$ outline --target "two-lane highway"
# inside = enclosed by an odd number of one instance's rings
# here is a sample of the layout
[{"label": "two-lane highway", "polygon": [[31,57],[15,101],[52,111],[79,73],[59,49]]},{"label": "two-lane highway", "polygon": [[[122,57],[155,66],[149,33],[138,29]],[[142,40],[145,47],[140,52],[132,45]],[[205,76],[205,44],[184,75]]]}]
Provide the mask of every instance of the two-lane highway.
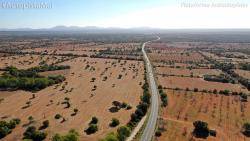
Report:
[{"label": "two-lane highway", "polygon": [[[143,54],[145,63],[146,65],[147,73],[149,81],[149,84],[151,92],[151,104],[149,116],[146,126],[141,137],[140,141],[151,141],[153,136],[154,136],[156,126],[157,122],[159,106],[159,100],[158,95],[159,97],[157,86],[154,77],[153,68],[151,64],[149,59],[145,50],[145,45],[152,41],[148,41],[143,44],[142,49]],[[160,39],[160,37],[157,37],[157,39],[153,41],[161,40]]]}]

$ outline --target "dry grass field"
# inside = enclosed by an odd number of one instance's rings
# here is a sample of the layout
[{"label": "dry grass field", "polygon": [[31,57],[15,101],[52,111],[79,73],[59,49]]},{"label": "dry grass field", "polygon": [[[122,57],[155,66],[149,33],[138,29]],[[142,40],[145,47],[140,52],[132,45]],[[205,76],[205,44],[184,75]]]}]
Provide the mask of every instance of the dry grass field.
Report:
[{"label": "dry grass field", "polygon": [[[152,43],[148,46],[150,54],[150,59],[153,63],[158,84],[162,86],[167,96],[168,105],[165,107],[162,106],[158,123],[158,130],[161,131],[161,136],[156,138],[157,141],[234,141],[249,141],[250,139],[242,134],[242,128],[243,124],[250,121],[250,112],[249,110],[250,102],[244,102],[239,95],[231,95],[213,94],[214,89],[221,91],[228,90],[232,92],[242,92],[249,95],[249,90],[244,86],[239,83],[224,83],[217,81],[207,81],[204,79],[205,75],[218,76],[222,74],[227,76],[227,69],[220,68],[222,64],[218,65],[216,69],[214,63],[233,63],[237,69],[239,66],[239,63],[248,63],[248,56],[240,51],[246,49],[248,44],[228,43],[217,43],[195,42],[175,42],[171,41],[167,42],[162,41],[161,43]],[[194,129],[193,122],[198,120],[207,121],[209,129],[216,130],[216,137],[211,136],[211,135],[206,138],[196,138],[193,133]],[[245,78],[249,80],[250,72],[245,70],[236,69],[235,72]],[[195,90],[200,92],[194,92]]]},{"label": "dry grass field", "polygon": [[0,68],[4,68],[8,66],[14,66],[20,69],[26,69],[37,66],[44,64],[53,64],[65,59],[69,59],[70,57],[63,56],[59,56],[41,55],[31,55],[28,54],[24,55],[16,55],[5,57],[0,57],[1,62],[0,64]]},{"label": "dry grass field", "polygon": [[[120,120],[120,124],[123,125],[129,121],[130,115],[138,104],[142,93],[141,84],[143,81],[143,63],[138,61],[121,61],[109,59],[102,59],[77,58],[72,60],[60,63],[64,65],[70,65],[72,69],[62,71],[48,72],[55,74],[64,74],[67,80],[61,84],[49,87],[34,94],[35,94],[35,98],[31,98],[33,93],[24,91],[6,92],[1,92],[1,98],[5,98],[0,104],[0,114],[2,119],[7,120],[16,117],[20,118],[23,124],[14,129],[12,133],[3,139],[10,141],[21,140],[23,133],[29,122],[28,117],[31,116],[35,119],[32,125],[39,127],[44,120],[49,120],[50,126],[44,131],[48,133],[47,141],[56,133],[65,133],[71,129],[76,129],[80,134],[80,140],[82,141],[97,140],[105,136],[107,133],[116,129],[108,126],[112,118],[116,118]],[[98,126],[99,128],[98,132],[92,135],[86,135],[84,131],[88,126],[88,124],[93,116],[96,116],[99,120]],[[110,110],[113,101],[125,102],[133,107],[129,110],[122,109],[112,113]],[[70,99],[70,107],[66,108],[62,103],[66,97]],[[56,114],[61,114],[65,121],[61,119],[57,120],[54,118]],[[75,107],[80,111],[74,116],[71,115]],[[23,109],[23,108],[29,100],[31,102],[30,107]],[[123,76],[119,79],[119,75]],[[94,82],[91,78],[95,78]],[[45,73],[42,75],[49,75]]]},{"label": "dry grass field", "polygon": [[217,89],[217,91],[224,90],[229,90],[235,92],[248,92],[248,90],[246,89],[242,89],[242,86],[238,84],[223,83],[217,82],[211,82],[203,80],[203,78],[199,78],[183,77],[170,76],[168,77],[158,77],[158,82],[167,88],[175,89],[176,88],[184,89],[189,88],[190,90],[194,90],[194,88],[197,88],[202,91],[203,90],[212,91],[215,89]]},{"label": "dry grass field", "polygon": [[164,75],[183,76],[187,76],[202,77],[204,75],[218,75],[222,72],[220,70],[214,69],[192,69],[178,68],[161,67],[157,67],[156,69],[156,73],[159,74]]},{"label": "dry grass field", "polygon": [[235,70],[236,73],[245,78],[250,79],[250,72],[249,71],[237,69],[238,70]]}]

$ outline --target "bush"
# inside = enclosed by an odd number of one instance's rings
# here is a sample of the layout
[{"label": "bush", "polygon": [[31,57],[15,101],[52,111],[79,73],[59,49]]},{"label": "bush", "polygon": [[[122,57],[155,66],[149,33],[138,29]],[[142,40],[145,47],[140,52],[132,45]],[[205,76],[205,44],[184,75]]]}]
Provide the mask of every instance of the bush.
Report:
[{"label": "bush", "polygon": [[212,136],[216,137],[217,133],[216,130],[209,130],[209,134]]},{"label": "bush", "polygon": [[98,126],[95,124],[90,124],[88,128],[85,130],[86,134],[89,134],[87,135],[92,134],[98,131]]},{"label": "bush", "polygon": [[4,121],[0,121],[0,139],[5,137],[7,135],[11,133],[12,132],[12,128],[13,130],[16,126],[16,125],[20,124],[21,120],[17,118],[16,118],[14,119],[13,119],[8,122]]},{"label": "bush", "polygon": [[198,88],[194,88],[194,92],[198,92]]},{"label": "bush", "polygon": [[111,127],[115,127],[119,125],[120,123],[118,119],[114,118],[110,121],[112,122],[109,124]]},{"label": "bush", "polygon": [[244,135],[248,136],[249,138],[250,134],[250,123],[244,123],[243,127],[243,131]]},{"label": "bush", "polygon": [[97,117],[92,117],[92,119],[89,124],[89,125],[93,124],[97,124],[98,122],[98,121]]},{"label": "bush", "polygon": [[77,113],[79,110],[75,108],[74,111],[74,113]]},{"label": "bush", "polygon": [[159,84],[158,89],[163,89],[162,85],[160,85]]},{"label": "bush", "polygon": [[126,109],[128,110],[132,109],[132,106],[130,105],[128,105]]},{"label": "bush", "polygon": [[46,133],[35,130],[37,129],[33,126],[31,126],[27,128],[23,135],[24,136],[23,139],[30,139],[34,141],[41,141],[45,139],[47,135]]},{"label": "bush", "polygon": [[76,131],[72,129],[65,135],[61,136],[60,134],[56,134],[52,137],[52,141],[79,141],[79,133]]},{"label": "bush", "polygon": [[119,141],[116,134],[112,132],[108,134],[105,138],[100,140],[101,141]]},{"label": "bush", "polygon": [[125,141],[128,136],[129,138],[129,136],[131,132],[130,128],[126,126],[122,126],[117,129],[117,134],[119,135],[117,135],[119,140],[121,141]]},{"label": "bush", "polygon": [[55,117],[55,119],[60,119],[62,116],[60,114],[56,114]]},{"label": "bush", "polygon": [[129,105],[127,103],[123,102],[121,106],[121,108],[125,108]]},{"label": "bush", "polygon": [[157,137],[160,137],[162,134],[158,129],[155,133],[156,138]]},{"label": "bush", "polygon": [[208,124],[206,122],[200,121],[195,121],[193,124],[195,128],[193,132],[197,137],[208,137],[209,133],[209,131]]},{"label": "bush", "polygon": [[49,120],[45,120],[44,122],[43,120],[42,126],[39,128],[40,130],[45,129],[48,127],[49,127]]},{"label": "bush", "polygon": [[1,127],[0,125],[0,139],[3,138],[10,133],[11,133],[11,129],[9,129],[9,128],[5,126]]}]

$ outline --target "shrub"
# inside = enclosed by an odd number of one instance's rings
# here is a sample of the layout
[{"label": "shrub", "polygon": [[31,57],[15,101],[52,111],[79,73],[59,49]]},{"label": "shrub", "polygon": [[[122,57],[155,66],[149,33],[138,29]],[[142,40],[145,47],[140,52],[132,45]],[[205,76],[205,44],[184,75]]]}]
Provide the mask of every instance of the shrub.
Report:
[{"label": "shrub", "polygon": [[12,132],[12,128],[13,130],[16,126],[16,125],[20,124],[21,120],[17,118],[16,118],[14,119],[13,119],[8,122],[4,121],[0,121],[0,139],[5,137],[7,135],[11,133]]},{"label": "shrub", "polygon": [[162,85],[160,85],[159,84],[158,89],[163,89]]},{"label": "shrub", "polygon": [[120,123],[118,119],[114,118],[113,117],[110,124],[108,124],[112,127],[115,127],[119,125]]},{"label": "shrub", "polygon": [[195,128],[193,132],[197,137],[207,137],[209,134],[208,124],[206,122],[200,121],[195,121],[193,124]]},{"label": "shrub", "polygon": [[107,134],[105,138],[100,140],[101,141],[119,141],[116,134],[112,132],[108,134],[108,136]]},{"label": "shrub", "polygon": [[161,131],[157,130],[155,133],[156,138],[157,137],[160,137],[162,135]]},{"label": "shrub", "polygon": [[128,110],[132,109],[132,106],[130,105],[128,105],[126,109]]},{"label": "shrub", "polygon": [[119,135],[117,135],[119,140],[121,141],[125,141],[126,138],[130,135],[131,131],[129,127],[125,126],[122,126],[117,129],[117,134]]},{"label": "shrub", "polygon": [[74,111],[76,114],[78,111],[78,109],[75,108]]},{"label": "shrub", "polygon": [[60,114],[56,114],[55,117],[55,119],[60,119],[62,116]]},{"label": "shrub", "polygon": [[121,79],[122,77],[121,73],[120,75],[119,73],[118,79]]},{"label": "shrub", "polygon": [[46,133],[35,130],[37,129],[33,126],[31,126],[27,128],[23,135],[24,136],[23,139],[30,139],[34,141],[41,141],[45,139],[47,135]]},{"label": "shrub", "polygon": [[44,122],[43,120],[42,126],[39,128],[40,130],[45,129],[48,127],[49,127],[49,120],[45,120]]},{"label": "shrub", "polygon": [[0,139],[4,137],[10,133],[11,133],[11,129],[7,128],[9,127],[3,126],[1,127],[0,125]]},{"label": "shrub", "polygon": [[121,106],[121,108],[125,108],[129,105],[127,103],[123,102]]},{"label": "shrub", "polygon": [[198,88],[194,88],[194,92],[198,92]]},{"label": "shrub", "polygon": [[96,117],[92,117],[92,119],[89,124],[89,125],[93,124],[97,124],[98,122],[98,118]]},{"label": "shrub", "polygon": [[63,135],[57,134],[56,134],[52,137],[52,141],[79,141],[79,133],[76,131],[72,129],[67,133],[68,134],[61,136]]},{"label": "shrub", "polygon": [[30,123],[34,122],[34,118],[31,116],[29,116],[28,119]]},{"label": "shrub", "polygon": [[243,131],[244,135],[248,136],[249,138],[250,134],[250,123],[244,123],[243,127]]},{"label": "shrub", "polygon": [[212,136],[216,137],[217,133],[216,130],[209,130],[209,134]]},{"label": "shrub", "polygon": [[89,134],[87,135],[91,134],[96,133],[94,132],[98,131],[98,126],[95,124],[90,124],[88,128],[85,130],[86,134]]},{"label": "shrub", "polygon": [[113,101],[112,103],[115,107],[120,108],[122,104],[123,103],[121,103],[118,101]]}]

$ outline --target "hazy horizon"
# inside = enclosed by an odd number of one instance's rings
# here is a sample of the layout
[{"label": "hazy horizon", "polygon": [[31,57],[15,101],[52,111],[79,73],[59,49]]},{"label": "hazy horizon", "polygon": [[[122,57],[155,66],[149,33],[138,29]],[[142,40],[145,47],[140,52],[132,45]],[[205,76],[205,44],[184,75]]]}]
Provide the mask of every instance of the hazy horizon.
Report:
[{"label": "hazy horizon", "polygon": [[245,0],[232,1],[220,0],[211,1],[207,0],[191,1],[193,0],[183,1],[170,0],[172,1],[160,0],[157,1],[149,0],[144,1],[140,0],[135,1],[133,0],[120,1],[114,0],[107,1],[95,0],[90,1],[88,0],[79,1],[57,0],[30,0],[26,1],[20,0],[21,1],[9,0],[0,0],[0,16],[2,20],[0,24],[0,28],[14,29],[19,28],[31,28],[35,29],[44,28],[51,28],[57,26],[73,26],[84,27],[89,26],[123,28],[132,28],[143,27],[167,29],[241,29],[250,28],[250,19],[247,17],[250,12],[249,1]]}]

